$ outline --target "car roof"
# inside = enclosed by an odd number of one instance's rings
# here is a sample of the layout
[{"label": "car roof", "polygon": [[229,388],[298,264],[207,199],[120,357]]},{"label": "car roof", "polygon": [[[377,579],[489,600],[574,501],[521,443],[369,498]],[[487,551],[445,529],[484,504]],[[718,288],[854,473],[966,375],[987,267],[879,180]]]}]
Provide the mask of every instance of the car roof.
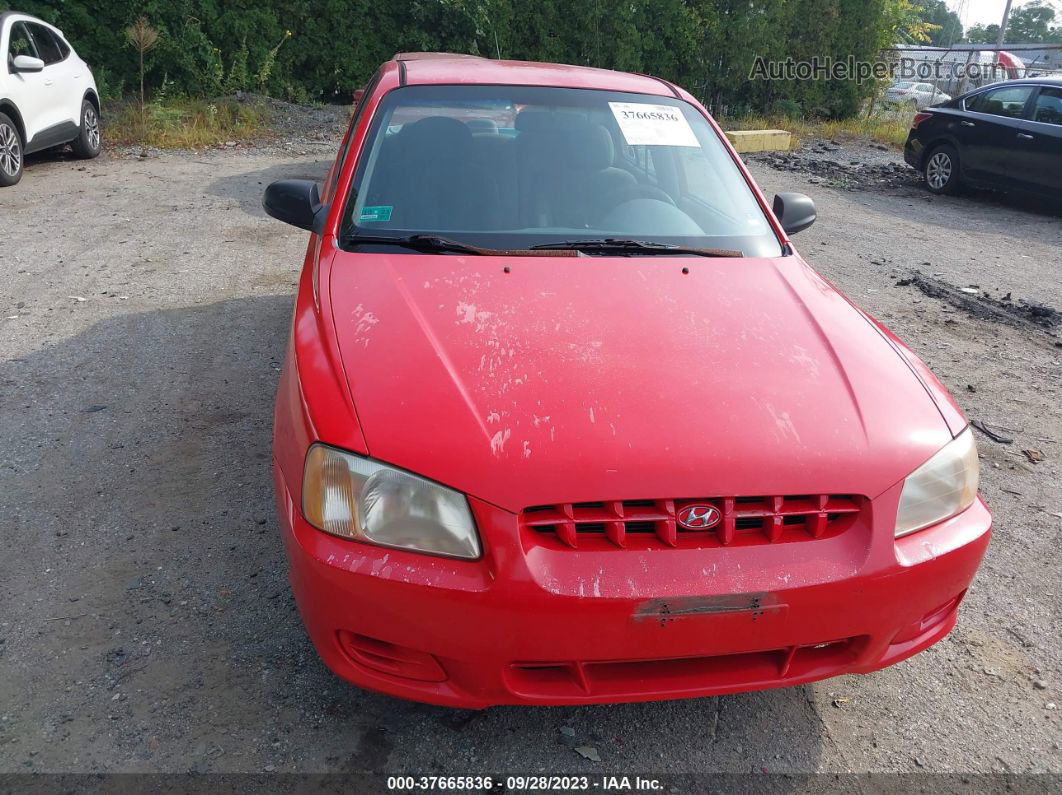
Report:
[{"label": "car roof", "polygon": [[1048,85],[1053,86],[1058,85],[1062,85],[1062,77],[1048,76],[1032,77],[998,81],[994,83],[984,85],[974,90],[979,91],[986,88],[994,88],[1009,85]]},{"label": "car roof", "polygon": [[971,96],[987,90],[1010,86],[1062,86],[1062,77],[1045,76],[1043,77],[1024,78],[1009,80],[1004,80],[983,85],[969,90],[961,95],[954,97],[955,100],[964,100]]},{"label": "car roof", "polygon": [[13,10],[4,10],[0,12],[0,26],[10,17],[14,17],[21,21],[31,21],[35,23],[40,24],[50,29],[62,33],[59,29],[46,21],[27,13]]},{"label": "car roof", "polygon": [[470,55],[434,52],[430,53],[397,53],[392,60],[398,62],[402,70],[404,83],[408,85],[443,84],[483,84],[540,86],[585,88],[676,97],[681,93],[667,81],[650,76],[589,67],[525,61],[497,60]]},{"label": "car roof", "polygon": [[1043,76],[1039,77],[1029,77],[1011,81],[1006,81],[1009,82],[1031,84],[1044,84],[1057,85],[1062,84],[1062,76]]}]

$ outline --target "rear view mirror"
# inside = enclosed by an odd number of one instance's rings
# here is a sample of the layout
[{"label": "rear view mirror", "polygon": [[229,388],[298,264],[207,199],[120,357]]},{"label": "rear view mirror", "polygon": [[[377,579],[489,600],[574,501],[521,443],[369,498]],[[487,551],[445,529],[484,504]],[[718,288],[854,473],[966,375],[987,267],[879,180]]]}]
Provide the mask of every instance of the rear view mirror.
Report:
[{"label": "rear view mirror", "polygon": [[25,55],[18,55],[13,59],[12,66],[14,72],[23,72],[30,73],[42,71],[45,65],[42,59]]},{"label": "rear view mirror", "polygon": [[318,185],[313,180],[281,180],[268,185],[263,198],[263,207],[268,215],[299,228],[320,234],[327,214],[327,207],[321,203]]},{"label": "rear view mirror", "polygon": [[787,235],[792,235],[809,227],[815,222],[817,215],[813,200],[804,194],[793,192],[784,192],[775,195],[773,202],[773,210]]}]

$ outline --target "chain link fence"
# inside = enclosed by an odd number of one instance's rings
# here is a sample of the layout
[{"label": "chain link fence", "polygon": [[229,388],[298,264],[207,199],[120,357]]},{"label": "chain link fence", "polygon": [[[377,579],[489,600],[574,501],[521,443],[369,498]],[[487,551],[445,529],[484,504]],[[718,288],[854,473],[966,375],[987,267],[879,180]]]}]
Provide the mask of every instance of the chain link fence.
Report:
[{"label": "chain link fence", "polygon": [[932,86],[936,91],[955,96],[991,83],[1028,77],[1051,76],[1062,77],[1062,44],[1010,45],[1001,48],[988,45],[964,44],[947,48],[912,46],[900,46],[890,51],[890,57],[898,63],[896,82],[926,83]]}]

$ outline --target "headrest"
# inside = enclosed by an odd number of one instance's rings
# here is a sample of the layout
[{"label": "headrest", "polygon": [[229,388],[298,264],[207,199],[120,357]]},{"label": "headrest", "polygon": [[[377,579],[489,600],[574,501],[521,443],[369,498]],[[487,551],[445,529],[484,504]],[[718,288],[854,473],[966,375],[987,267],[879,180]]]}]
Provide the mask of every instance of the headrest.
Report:
[{"label": "headrest", "polygon": [[539,150],[538,155],[544,158],[544,164],[558,168],[582,171],[599,171],[612,166],[614,158],[614,144],[611,136],[604,126],[588,122],[584,117],[562,112],[538,111],[523,111],[516,117],[516,128],[521,132],[518,140]]},{"label": "headrest", "polygon": [[488,134],[497,133],[499,128],[497,124],[493,119],[477,118],[473,118],[464,123],[475,134]]},{"label": "headrest", "polygon": [[561,111],[523,110],[517,114],[515,121],[515,128],[521,132],[554,134],[587,126],[588,122],[583,115]]},{"label": "headrest", "polygon": [[398,136],[403,148],[410,157],[437,157],[441,156],[466,157],[472,145],[472,133],[465,124],[452,118],[443,116],[434,116],[424,118],[403,126]]},{"label": "headrest", "polygon": [[577,134],[583,138],[581,148],[584,154],[585,162],[584,168],[595,171],[599,171],[612,166],[614,162],[614,145],[612,137],[604,126],[597,124],[589,126],[585,132]]}]

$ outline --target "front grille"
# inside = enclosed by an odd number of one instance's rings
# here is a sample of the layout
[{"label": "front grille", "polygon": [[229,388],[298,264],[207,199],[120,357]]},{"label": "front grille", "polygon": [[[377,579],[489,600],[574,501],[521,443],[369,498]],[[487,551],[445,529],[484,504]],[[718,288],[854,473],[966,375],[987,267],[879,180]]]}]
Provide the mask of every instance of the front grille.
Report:
[{"label": "front grille", "polygon": [[750,687],[777,686],[844,672],[857,662],[870,641],[866,635],[807,645],[791,646],[772,650],[689,658],[605,661],[578,661],[516,662],[508,665],[502,674],[510,691],[526,699],[551,702],[609,697],[639,696],[668,697],[685,694],[703,694],[732,692]]},{"label": "front grille", "polygon": [[[529,507],[521,513],[521,525],[542,541],[554,541],[558,547],[577,549],[675,547],[694,548],[735,545],[769,544],[820,539],[837,535],[852,525],[862,508],[864,498],[852,495],[799,495],[795,496],[734,497],[630,500],[555,504]],[[720,513],[718,524],[707,530],[687,529],[678,524],[676,515],[690,505],[715,507]]]}]

